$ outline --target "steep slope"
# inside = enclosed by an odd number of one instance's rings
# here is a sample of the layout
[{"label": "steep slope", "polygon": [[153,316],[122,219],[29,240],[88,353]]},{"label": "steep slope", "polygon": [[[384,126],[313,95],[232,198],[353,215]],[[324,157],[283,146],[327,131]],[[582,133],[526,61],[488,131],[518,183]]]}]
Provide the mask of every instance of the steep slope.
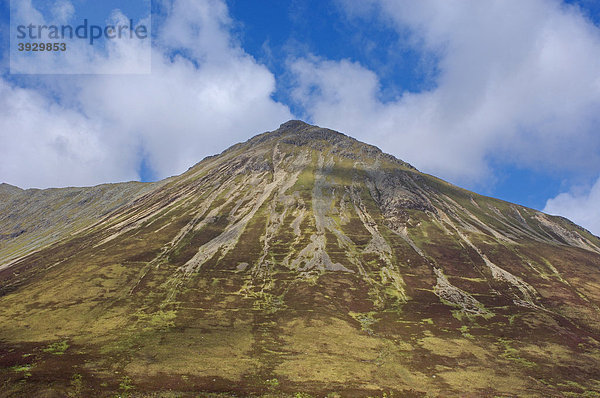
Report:
[{"label": "steep slope", "polygon": [[54,389],[60,394],[109,395],[115,391],[145,393],[176,391],[184,394],[202,391],[247,394],[380,395],[393,392],[412,396],[464,394],[468,396],[600,394],[600,239],[567,220],[470,192],[423,173],[375,148],[336,132],[291,120],[275,131],[261,134],[220,154],[206,159],[180,176],[160,184],[71,237],[24,257],[0,271],[0,336],[3,344],[0,373],[8,396]]},{"label": "steep slope", "polygon": [[85,188],[41,189],[31,189],[25,190],[6,184],[0,184],[0,269],[7,267],[10,263],[34,251],[50,245],[91,224],[98,218],[102,217],[135,199],[138,196],[157,187],[161,183],[146,184],[134,182],[129,183],[109,184]]}]

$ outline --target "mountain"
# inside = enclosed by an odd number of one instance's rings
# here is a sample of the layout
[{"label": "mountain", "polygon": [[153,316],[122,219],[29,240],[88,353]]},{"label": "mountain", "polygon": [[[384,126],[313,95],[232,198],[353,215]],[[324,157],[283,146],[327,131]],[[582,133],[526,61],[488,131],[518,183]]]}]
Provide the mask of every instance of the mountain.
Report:
[{"label": "mountain", "polygon": [[103,216],[132,201],[135,197],[160,185],[160,183],[146,184],[134,182],[115,184],[106,184],[88,188],[34,189],[23,190],[5,183],[0,184],[0,269],[36,250],[52,244],[88,226],[99,217]]},{"label": "mountain", "polygon": [[[340,133],[291,120],[274,131],[264,133],[198,163],[183,174],[155,184],[131,183],[80,189],[72,188],[30,192],[2,185],[0,281],[0,396],[199,396],[381,396],[600,396],[600,239],[566,219],[470,192],[424,173],[384,152]],[[36,230],[46,238],[36,244]]]}]

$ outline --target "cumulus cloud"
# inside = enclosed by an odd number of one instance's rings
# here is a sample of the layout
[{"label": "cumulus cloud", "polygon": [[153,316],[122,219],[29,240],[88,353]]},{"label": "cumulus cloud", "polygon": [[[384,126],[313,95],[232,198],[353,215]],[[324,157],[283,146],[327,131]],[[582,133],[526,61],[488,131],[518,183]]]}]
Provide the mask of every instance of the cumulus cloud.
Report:
[{"label": "cumulus cloud", "polygon": [[586,228],[597,236],[600,236],[600,177],[590,189],[576,190],[572,192],[562,193],[554,198],[548,200],[543,211],[550,214],[565,216],[574,222]]},{"label": "cumulus cloud", "polygon": [[52,10],[52,14],[57,23],[67,23],[70,18],[75,14],[75,9],[73,5],[70,1],[66,0],[57,0],[53,6]]},{"label": "cumulus cloud", "polygon": [[65,107],[32,89],[22,89],[0,79],[0,180],[27,187],[40,187],[96,184],[117,180],[131,180],[137,178],[136,171],[137,156],[133,142],[125,136],[110,133],[110,127],[99,121],[91,120],[79,112]]},{"label": "cumulus cloud", "polygon": [[[288,107],[273,100],[271,96],[275,89],[275,79],[271,72],[244,51],[231,35],[231,22],[224,1],[173,0],[160,2],[166,13],[153,28],[157,30],[152,57],[152,73],[148,75],[109,75],[34,77],[19,80],[19,84],[5,79],[0,81],[2,107],[0,123],[0,180],[24,187],[39,187],[93,184],[103,182],[137,179],[142,156],[158,178],[181,173],[204,157],[220,151],[234,143],[248,138],[248,133],[265,131],[292,117]],[[120,61],[141,50],[126,42],[115,43],[107,58],[98,59],[101,68],[119,67]]]},{"label": "cumulus cloud", "polygon": [[[60,51],[52,52],[27,52],[19,51],[17,46],[14,42],[10,49],[10,73],[35,75],[40,74],[107,74],[111,75],[120,74],[150,74],[151,47],[150,39],[140,40],[124,36],[121,40],[107,40],[105,45],[90,45],[89,39],[81,40],[64,40],[68,49],[64,52]],[[19,20],[19,24],[27,25],[31,23],[38,26],[45,25],[63,25],[67,20],[59,19],[46,19],[32,7],[30,2],[17,3],[14,9],[15,19]],[[129,18],[118,10],[113,10],[107,22],[114,26],[129,26]],[[69,12],[66,4],[72,4],[65,0],[62,4],[61,12]],[[140,23],[146,26],[150,26],[150,17],[141,20]],[[70,18],[63,15],[59,18]]]},{"label": "cumulus cloud", "polygon": [[374,0],[359,3],[347,0],[341,2],[350,16],[386,23],[425,54],[438,60],[435,89],[417,93],[405,92],[393,101],[382,101],[379,77],[361,65],[348,60],[334,61],[311,56],[293,60],[290,65],[296,79],[294,97],[314,122],[341,130],[381,146],[424,170],[458,182],[476,182],[488,177],[490,160],[516,164],[522,167],[543,167],[570,171],[583,169],[600,170],[600,137],[597,133],[600,104],[600,30],[576,8],[554,0],[508,1],[410,1]]}]

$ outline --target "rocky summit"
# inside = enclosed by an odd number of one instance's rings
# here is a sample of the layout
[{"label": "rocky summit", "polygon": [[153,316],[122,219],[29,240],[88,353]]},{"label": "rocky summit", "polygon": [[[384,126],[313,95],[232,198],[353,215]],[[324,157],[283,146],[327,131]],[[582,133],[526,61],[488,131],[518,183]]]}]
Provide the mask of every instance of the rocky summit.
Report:
[{"label": "rocky summit", "polygon": [[293,120],[196,164],[184,174],[153,184],[131,183],[49,190],[23,190],[3,184],[0,192],[0,396],[91,397],[267,396],[272,397],[579,396],[600,397],[600,239],[568,220],[464,190],[420,171],[399,159],[338,132]]}]

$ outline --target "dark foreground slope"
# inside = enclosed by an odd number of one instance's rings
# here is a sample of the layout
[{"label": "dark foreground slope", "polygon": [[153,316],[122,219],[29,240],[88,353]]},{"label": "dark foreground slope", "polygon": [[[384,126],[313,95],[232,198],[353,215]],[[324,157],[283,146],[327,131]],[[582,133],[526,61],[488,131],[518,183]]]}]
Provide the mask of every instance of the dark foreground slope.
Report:
[{"label": "dark foreground slope", "polygon": [[201,391],[232,395],[391,396],[600,396],[600,240],[567,220],[469,192],[420,172],[377,149],[330,130],[292,121],[206,160],[98,220],[93,226],[21,259],[0,271],[0,391],[2,396],[115,396],[197,396]]}]

